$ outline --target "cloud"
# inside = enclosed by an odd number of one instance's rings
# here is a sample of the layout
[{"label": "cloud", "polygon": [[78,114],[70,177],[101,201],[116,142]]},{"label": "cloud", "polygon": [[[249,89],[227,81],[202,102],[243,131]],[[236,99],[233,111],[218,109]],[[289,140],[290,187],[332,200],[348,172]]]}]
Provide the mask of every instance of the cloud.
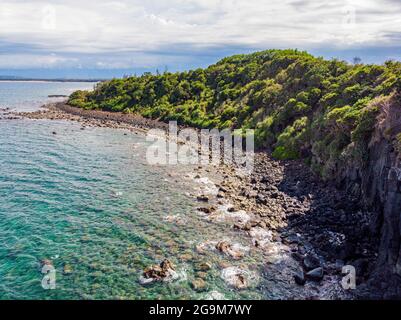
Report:
[{"label": "cloud", "polygon": [[[389,47],[398,45],[401,25],[401,2],[397,0],[331,0],[321,1],[299,0],[248,0],[177,0],[165,1],[149,0],[145,1],[133,0],[89,0],[85,1],[71,0],[40,1],[26,0],[3,0],[0,4],[0,52],[1,64],[22,65],[23,59],[8,59],[15,52],[22,58],[25,47],[27,57],[36,57],[32,62],[42,66],[48,62],[49,67],[57,65],[71,65],[92,66],[100,68],[111,67],[128,67],[143,63],[149,65],[160,62],[160,57],[172,56],[173,51],[182,58],[176,47],[188,53],[187,59],[191,59],[190,54],[202,51],[206,53],[215,48],[278,48],[287,47],[349,49],[357,47]],[[58,59],[50,59],[51,52],[56,55]]]},{"label": "cloud", "polygon": [[22,68],[41,68],[64,67],[71,67],[76,66],[79,59],[75,58],[68,58],[56,55],[56,54],[41,55],[31,54],[14,54],[4,54],[0,55],[0,68],[11,68],[15,67]]}]

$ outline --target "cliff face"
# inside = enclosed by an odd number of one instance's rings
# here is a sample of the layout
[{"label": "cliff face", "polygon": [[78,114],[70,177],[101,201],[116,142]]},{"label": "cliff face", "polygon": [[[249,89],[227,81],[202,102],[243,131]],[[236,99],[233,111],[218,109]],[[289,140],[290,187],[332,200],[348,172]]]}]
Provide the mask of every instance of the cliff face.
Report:
[{"label": "cliff face", "polygon": [[385,292],[381,298],[401,298],[401,166],[400,143],[401,121],[401,105],[399,97],[392,96],[381,105],[381,112],[378,118],[378,123],[372,135],[366,151],[367,160],[363,165],[351,164],[343,171],[340,178],[348,190],[358,196],[364,206],[376,212],[370,222],[371,228],[371,236],[380,239],[376,264],[368,285],[378,289],[376,292]]}]

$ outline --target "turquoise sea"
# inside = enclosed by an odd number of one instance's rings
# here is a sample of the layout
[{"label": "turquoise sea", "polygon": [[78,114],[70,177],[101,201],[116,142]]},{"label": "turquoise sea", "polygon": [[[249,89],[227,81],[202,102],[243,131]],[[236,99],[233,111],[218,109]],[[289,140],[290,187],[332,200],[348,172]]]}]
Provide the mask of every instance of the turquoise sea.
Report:
[{"label": "turquoise sea", "polygon": [[[199,254],[195,248],[199,243],[230,238],[245,246],[252,247],[249,238],[226,225],[207,221],[196,209],[199,204],[195,199],[197,185],[191,177],[194,169],[179,167],[159,167],[148,165],[145,158],[146,148],[149,144],[144,136],[125,130],[102,128],[87,128],[81,131],[81,125],[73,122],[23,119],[11,120],[2,119],[0,123],[0,299],[197,299],[213,297],[243,299],[288,298],[296,292],[282,278],[282,265],[266,268],[263,255],[253,249],[242,260],[234,261],[212,250]],[[77,89],[92,88],[91,83],[0,82],[0,108],[10,107],[15,110],[34,110],[47,101],[48,94],[68,94]],[[161,262],[166,257],[176,265],[179,278],[174,282],[140,285],[139,278],[145,266]],[[249,288],[242,290],[233,289],[222,279],[221,272],[223,264],[247,269],[250,275]],[[50,259],[56,270],[56,290],[46,290],[42,288],[41,260]],[[204,281],[204,288],[194,288],[192,281],[201,277]],[[201,273],[198,266],[207,264],[212,268]],[[174,223],[168,216],[178,217],[185,223]]]}]

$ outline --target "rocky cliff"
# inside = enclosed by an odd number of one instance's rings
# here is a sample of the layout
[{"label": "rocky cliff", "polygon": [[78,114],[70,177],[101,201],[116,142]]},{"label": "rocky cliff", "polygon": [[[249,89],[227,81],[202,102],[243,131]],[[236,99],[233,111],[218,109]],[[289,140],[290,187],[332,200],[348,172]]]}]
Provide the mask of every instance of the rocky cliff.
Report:
[{"label": "rocky cliff", "polygon": [[[376,213],[370,217],[370,236],[378,238],[379,242],[376,264],[367,285],[379,289],[372,292],[382,292],[378,298],[401,298],[401,151],[401,100],[399,95],[393,95],[380,102],[380,112],[376,127],[367,144],[365,152],[366,161],[362,163],[349,163],[340,174],[337,181],[344,186],[351,193],[359,198],[363,206]],[[360,292],[364,296],[364,286]]]}]

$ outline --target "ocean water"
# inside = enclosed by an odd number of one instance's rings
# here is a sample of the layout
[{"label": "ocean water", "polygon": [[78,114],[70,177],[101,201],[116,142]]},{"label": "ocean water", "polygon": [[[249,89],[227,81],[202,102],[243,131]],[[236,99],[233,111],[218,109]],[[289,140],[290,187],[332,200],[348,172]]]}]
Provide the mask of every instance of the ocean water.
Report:
[{"label": "ocean water", "polygon": [[[283,277],[284,267],[279,264],[266,267],[264,255],[251,246],[250,238],[224,224],[210,222],[195,209],[199,206],[194,196],[200,185],[193,178],[193,168],[152,166],[147,164],[145,154],[149,144],[143,136],[129,131],[104,128],[88,128],[82,130],[81,125],[73,122],[23,119],[11,120],[2,119],[0,126],[0,299],[200,299],[212,297],[241,299],[289,298],[298,290]],[[47,100],[47,94],[67,94],[75,89],[89,88],[94,84],[70,83],[24,83],[0,82],[0,105],[18,110],[33,110]],[[144,268],[166,258],[170,259],[176,266],[178,279],[168,283],[140,284],[139,279]],[[199,254],[196,250],[197,245],[206,241],[217,241],[227,238],[251,249],[243,259],[237,261],[212,250]],[[222,278],[223,265],[246,269],[249,276],[249,288],[242,290],[233,289]],[[42,286],[41,262],[49,258],[55,268],[56,289],[46,291]],[[196,290],[191,282],[202,276],[206,287]],[[212,267],[199,274],[199,265],[206,262]],[[180,223],[175,223],[170,217],[179,218]]]},{"label": "ocean water", "polygon": [[38,109],[44,102],[53,101],[58,101],[58,98],[48,98],[48,95],[68,95],[77,90],[83,90],[92,89],[95,83],[78,82],[74,83],[66,82],[54,82],[32,81],[0,81],[0,108],[8,107],[20,111],[33,111]]}]

